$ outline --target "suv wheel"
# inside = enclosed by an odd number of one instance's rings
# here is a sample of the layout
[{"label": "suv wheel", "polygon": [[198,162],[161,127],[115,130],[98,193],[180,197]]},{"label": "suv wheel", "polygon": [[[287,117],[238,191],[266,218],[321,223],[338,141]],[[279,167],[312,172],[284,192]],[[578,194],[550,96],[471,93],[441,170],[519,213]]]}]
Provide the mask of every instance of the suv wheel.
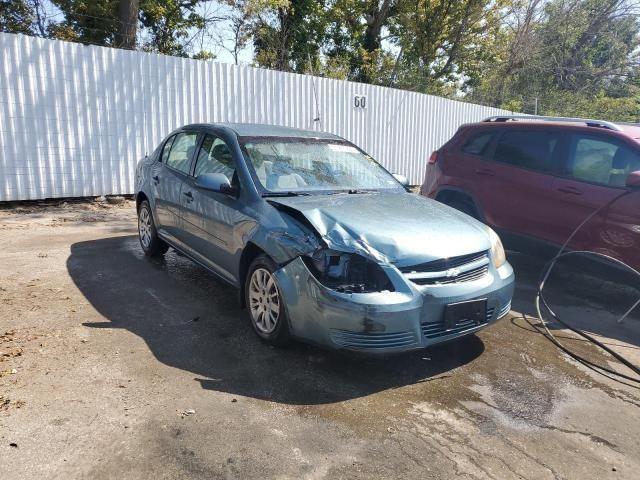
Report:
[{"label": "suv wheel", "polygon": [[289,338],[288,320],[280,291],[273,273],[276,269],[274,262],[264,254],[254,260],[249,268],[245,283],[245,302],[251,323],[257,335],[263,340],[273,345],[282,345],[288,342]]},{"label": "suv wheel", "polygon": [[442,202],[453,208],[474,218],[478,219],[477,213],[473,207],[466,202],[456,199],[453,199]]},{"label": "suv wheel", "polygon": [[150,206],[147,200],[144,200],[140,205],[138,211],[138,228],[140,244],[146,256],[153,257],[164,255],[168,249],[168,245],[158,237]]}]

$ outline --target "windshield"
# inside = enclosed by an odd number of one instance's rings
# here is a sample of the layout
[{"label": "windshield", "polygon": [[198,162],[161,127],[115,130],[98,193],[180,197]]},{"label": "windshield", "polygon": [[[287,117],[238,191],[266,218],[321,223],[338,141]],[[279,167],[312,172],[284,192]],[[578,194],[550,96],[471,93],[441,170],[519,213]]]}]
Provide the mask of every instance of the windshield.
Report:
[{"label": "windshield", "polygon": [[266,137],[245,137],[240,139],[258,180],[265,189],[271,192],[305,192],[375,190],[403,190],[400,183],[373,159],[350,144],[341,141],[298,138]]}]

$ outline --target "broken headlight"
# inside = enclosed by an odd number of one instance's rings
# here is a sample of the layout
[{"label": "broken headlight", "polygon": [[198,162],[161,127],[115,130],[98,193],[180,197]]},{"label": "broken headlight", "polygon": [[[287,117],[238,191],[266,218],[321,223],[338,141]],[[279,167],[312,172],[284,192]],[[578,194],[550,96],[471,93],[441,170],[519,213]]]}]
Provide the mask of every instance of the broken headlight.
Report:
[{"label": "broken headlight", "polygon": [[306,264],[317,280],[325,286],[342,293],[363,293],[385,291],[393,291],[394,287],[381,267],[373,261],[359,255],[326,249],[321,249],[308,256],[302,257]]}]

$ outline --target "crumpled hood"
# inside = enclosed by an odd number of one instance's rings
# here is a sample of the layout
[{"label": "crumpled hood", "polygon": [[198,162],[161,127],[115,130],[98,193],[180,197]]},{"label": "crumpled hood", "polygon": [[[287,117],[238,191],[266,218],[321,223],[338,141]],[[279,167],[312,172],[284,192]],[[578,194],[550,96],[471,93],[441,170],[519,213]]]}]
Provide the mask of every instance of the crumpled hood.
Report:
[{"label": "crumpled hood", "polygon": [[390,263],[401,267],[490,249],[490,241],[483,224],[443,204],[414,194],[404,193],[366,193],[270,198],[269,202],[276,207],[280,205],[298,212],[311,224],[330,248],[358,253],[383,263]]}]

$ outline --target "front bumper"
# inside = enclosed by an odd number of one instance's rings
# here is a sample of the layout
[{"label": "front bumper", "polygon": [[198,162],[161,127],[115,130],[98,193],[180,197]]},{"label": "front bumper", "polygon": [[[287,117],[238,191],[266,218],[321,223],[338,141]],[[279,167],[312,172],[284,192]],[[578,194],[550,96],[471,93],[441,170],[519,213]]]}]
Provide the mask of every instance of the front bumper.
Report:
[{"label": "front bumper", "polygon": [[[512,267],[507,263],[498,269],[491,267],[488,274],[478,280],[462,283],[422,287],[408,282],[396,268],[390,266],[385,269],[397,291],[354,294],[336,292],[322,285],[313,275],[299,256],[275,273],[286,307],[292,335],[326,347],[385,354],[419,349],[477,332],[509,313],[514,286],[514,275]],[[448,304],[473,299],[487,299],[487,320],[479,325],[460,322],[453,328],[446,330],[444,324],[444,308]]]}]

